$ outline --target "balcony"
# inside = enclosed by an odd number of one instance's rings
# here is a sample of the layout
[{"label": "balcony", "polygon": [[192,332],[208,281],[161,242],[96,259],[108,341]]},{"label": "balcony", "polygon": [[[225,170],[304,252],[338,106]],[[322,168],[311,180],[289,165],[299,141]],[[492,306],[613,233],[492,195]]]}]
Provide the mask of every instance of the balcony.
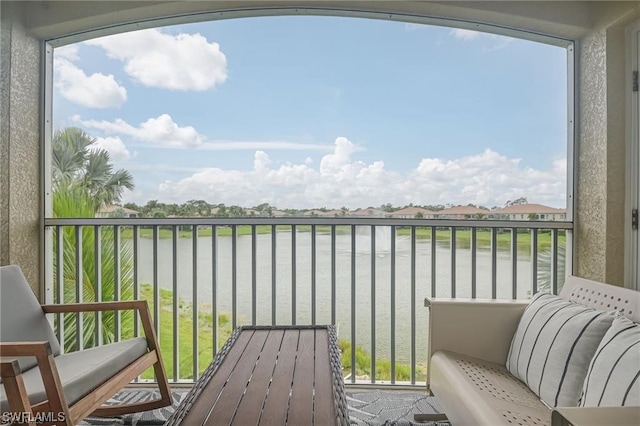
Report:
[{"label": "balcony", "polygon": [[[572,222],[363,218],[347,217],[339,218],[300,218],[46,219],[45,224],[51,244],[45,255],[53,273],[46,284],[48,303],[118,300],[143,298],[149,301],[169,377],[175,383],[194,382],[232,331],[239,325],[297,325],[336,324],[342,350],[346,385],[421,386],[425,384],[428,316],[422,300],[431,296],[500,299],[526,299],[543,287],[556,292],[562,283],[565,267],[564,242],[571,236]],[[88,313],[77,323],[58,315],[55,322],[59,340],[69,350],[86,347],[139,333],[139,326],[129,317],[104,317]]]},{"label": "balcony", "polygon": [[[179,334],[159,326],[161,342],[169,347],[170,375],[174,382],[192,383],[199,368],[176,369],[174,359],[186,358],[186,366],[202,366],[207,359],[198,353],[205,348],[192,311],[160,311],[163,289],[179,297],[166,299],[171,308],[192,304],[209,310],[210,324],[222,314],[230,314],[229,326],[253,322],[332,322],[340,324],[340,337],[351,345],[360,345],[373,356],[374,373],[383,360],[409,364],[409,379],[400,380],[398,371],[387,380],[375,373],[366,379],[350,363],[345,372],[348,384],[370,383],[376,386],[421,385],[421,349],[428,319],[421,299],[427,295],[502,298],[527,297],[543,274],[549,274],[552,288],[561,286],[561,239],[572,238],[566,269],[580,276],[626,286],[637,286],[637,275],[626,273],[637,261],[637,230],[630,230],[631,207],[637,208],[637,197],[627,188],[637,188],[637,134],[625,133],[626,121],[637,108],[637,93],[632,107],[627,88],[631,84],[624,66],[632,47],[624,32],[638,17],[638,7],[632,2],[531,2],[451,2],[345,2],[340,5],[309,1],[303,7],[323,9],[320,13],[343,13],[366,16],[385,13],[386,19],[417,20],[434,16],[451,18],[468,27],[487,24],[576,41],[574,78],[568,90],[577,96],[570,108],[576,115],[570,126],[569,172],[573,185],[570,207],[575,223],[552,224],[424,220],[417,221],[313,220],[169,220],[48,219],[43,200],[49,172],[43,165],[43,143],[50,135],[41,95],[49,82],[41,70],[46,49],[44,41],[86,34],[92,30],[121,31],[121,26],[171,17],[210,13],[224,18],[284,13],[312,13],[307,9],[286,9],[285,3],[244,2],[235,3],[185,2],[145,5],[134,2],[102,3],[88,7],[68,2],[2,2],[2,78],[0,169],[0,263],[21,265],[41,302],[63,300],[63,272],[52,275],[65,253],[75,259],[107,252],[74,243],[64,248],[65,234],[73,243],[78,236],[91,235],[89,247],[118,247],[112,263],[121,264],[126,246],[133,255],[131,275],[107,273],[101,258],[99,269],[72,282],[69,299],[107,298],[94,288],[77,291],[90,281],[115,283],[112,300],[127,297],[122,287],[130,278],[134,297],[148,297],[154,304],[156,324],[163,319],[185,326],[199,351],[183,353],[174,342]],[[97,332],[85,333],[92,319],[88,316],[76,325],[56,318],[60,337],[69,336],[67,344],[81,347],[105,337],[100,324],[111,328],[114,339],[127,331],[127,317],[97,322]],[[211,352],[223,339],[220,320],[209,331]],[[333,286],[347,289],[347,300],[330,297],[328,305],[320,303]],[[377,245],[378,235],[390,232],[395,251]],[[198,232],[210,229],[209,236],[173,239],[173,234]],[[359,292],[375,297],[376,304],[360,304]],[[211,295],[224,289],[228,300],[215,303]],[[276,253],[274,270],[266,260],[272,246]],[[364,239],[374,227],[375,250]],[[153,255],[164,244],[169,246],[165,258]],[[70,276],[83,268],[83,262],[74,260]],[[212,256],[188,257],[192,252],[203,254],[206,243]],[[367,318],[374,326],[358,326],[359,317]],[[186,288],[178,287],[182,274],[188,277]],[[407,332],[400,332],[400,323],[408,324]],[[315,310],[311,309],[311,294],[315,294]],[[267,276],[252,274],[265,268]],[[220,258],[225,240],[226,259]],[[485,228],[492,244],[486,245]],[[317,260],[309,263],[313,249]],[[361,247],[370,254],[356,254]],[[303,3],[288,2],[292,8]],[[497,249],[502,241],[507,250]]]}]

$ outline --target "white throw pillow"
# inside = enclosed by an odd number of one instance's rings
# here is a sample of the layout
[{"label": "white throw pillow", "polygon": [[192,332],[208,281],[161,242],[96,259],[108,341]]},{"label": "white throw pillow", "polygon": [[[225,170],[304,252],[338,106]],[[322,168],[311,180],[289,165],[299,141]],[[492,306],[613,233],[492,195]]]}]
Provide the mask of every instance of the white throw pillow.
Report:
[{"label": "white throw pillow", "polygon": [[590,362],[604,335],[611,325],[614,317],[614,311],[606,312],[584,306],[547,293],[539,293],[534,296],[524,312],[512,341],[506,364],[507,369],[515,376],[527,384],[532,391],[551,407],[564,406],[577,406]]},{"label": "white throw pillow", "polygon": [[580,406],[594,407],[601,406],[640,406],[640,326],[618,313],[615,318],[610,328],[604,336],[592,360],[584,383],[582,400]]}]

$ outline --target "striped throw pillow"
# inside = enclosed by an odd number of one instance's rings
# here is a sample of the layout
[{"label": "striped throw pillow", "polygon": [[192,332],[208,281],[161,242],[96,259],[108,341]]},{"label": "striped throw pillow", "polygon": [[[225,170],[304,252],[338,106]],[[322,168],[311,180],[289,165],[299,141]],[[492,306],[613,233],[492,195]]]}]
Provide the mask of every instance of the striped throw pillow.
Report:
[{"label": "striped throw pillow", "polygon": [[575,303],[547,293],[539,293],[534,296],[524,312],[512,341],[506,364],[507,369],[524,383],[549,406],[577,406],[590,362],[604,335],[611,325],[615,312],[604,312]]},{"label": "striped throw pillow", "polygon": [[615,318],[611,327],[604,336],[590,364],[583,388],[583,395],[579,406],[640,406],[640,326],[618,313]]}]

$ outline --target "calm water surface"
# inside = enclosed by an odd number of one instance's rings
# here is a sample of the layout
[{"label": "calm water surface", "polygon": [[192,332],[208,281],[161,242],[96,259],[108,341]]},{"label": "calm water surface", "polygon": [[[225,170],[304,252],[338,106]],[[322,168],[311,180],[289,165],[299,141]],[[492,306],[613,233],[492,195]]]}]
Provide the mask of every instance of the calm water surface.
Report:
[{"label": "calm water surface", "polygon": [[[390,233],[381,228],[376,231],[375,288],[372,288],[372,274],[371,237],[365,233],[357,234],[355,256],[356,343],[370,350],[372,328],[375,324],[375,350],[377,358],[390,358],[391,293],[391,272]],[[431,296],[431,245],[429,240],[416,240],[415,298],[412,303],[411,286],[411,243],[409,237],[397,236],[396,241],[395,292],[395,330],[397,362],[409,363],[411,343],[411,304],[416,308],[416,355],[418,360],[426,359],[428,313],[423,304],[424,298]],[[232,313],[232,237],[218,237],[216,249],[217,268],[213,268],[212,237],[199,237],[197,243],[197,299],[200,310],[209,311],[215,302],[219,313]],[[351,235],[336,235],[336,321],[340,338],[351,340],[352,267]],[[292,265],[291,232],[278,232],[276,239],[276,324],[292,324]],[[297,232],[296,237],[296,324],[311,324],[312,291],[311,232]],[[271,234],[257,235],[256,258],[257,324],[270,325],[272,320],[272,271]],[[331,236],[318,233],[316,237],[316,324],[331,323]],[[252,312],[252,251],[251,236],[239,236],[237,242],[237,325],[250,324]],[[177,242],[177,281],[178,297],[186,302],[193,302],[193,243],[191,238],[179,238]],[[448,244],[436,247],[436,296],[451,297],[451,251]],[[456,297],[471,297],[471,254],[469,249],[457,248],[455,259]],[[158,240],[158,281],[161,288],[173,290],[173,242],[171,238]],[[512,267],[510,251],[499,251],[497,258],[497,298],[512,298]],[[477,298],[491,298],[491,253],[480,248],[477,253]],[[151,239],[139,239],[139,283],[153,283],[153,244]],[[531,261],[528,255],[521,255],[517,261],[518,298],[527,298],[531,287]],[[218,288],[214,298],[212,281],[215,273]]]}]

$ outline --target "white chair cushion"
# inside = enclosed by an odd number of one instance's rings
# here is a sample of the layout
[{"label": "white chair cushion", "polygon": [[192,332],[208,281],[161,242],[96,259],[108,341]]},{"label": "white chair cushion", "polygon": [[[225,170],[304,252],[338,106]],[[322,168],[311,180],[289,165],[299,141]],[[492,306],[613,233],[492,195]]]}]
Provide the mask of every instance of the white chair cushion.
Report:
[{"label": "white chair cushion", "polygon": [[613,321],[612,325],[603,338],[590,364],[583,388],[583,395],[579,406],[587,407],[610,406],[640,406],[640,325],[629,320],[619,313]]},{"label": "white chair cushion", "polygon": [[577,406],[590,362],[604,335],[611,325],[615,312],[605,312],[577,304],[547,293],[538,293],[532,299],[522,316],[512,341],[506,364],[507,369],[515,376],[527,384],[532,391],[551,407],[562,406]]}]

